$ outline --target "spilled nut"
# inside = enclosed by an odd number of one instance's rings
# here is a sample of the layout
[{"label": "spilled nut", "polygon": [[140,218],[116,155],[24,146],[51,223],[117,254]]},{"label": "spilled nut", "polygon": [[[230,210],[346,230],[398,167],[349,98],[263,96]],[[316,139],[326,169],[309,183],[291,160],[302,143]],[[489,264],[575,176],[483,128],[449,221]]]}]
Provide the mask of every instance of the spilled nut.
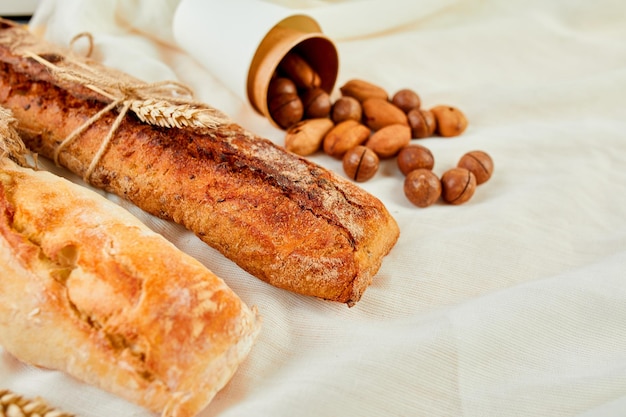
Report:
[{"label": "spilled nut", "polygon": [[314,119],[307,119],[299,122],[288,129],[285,138],[285,149],[301,156],[307,156],[316,152],[320,149],[325,136],[333,128],[334,124],[329,118],[316,118]]},{"label": "spilled nut", "polygon": [[370,137],[370,129],[366,126],[354,120],[347,120],[334,126],[326,135],[323,142],[323,148],[325,153],[337,159],[341,159],[347,151],[365,142]]}]

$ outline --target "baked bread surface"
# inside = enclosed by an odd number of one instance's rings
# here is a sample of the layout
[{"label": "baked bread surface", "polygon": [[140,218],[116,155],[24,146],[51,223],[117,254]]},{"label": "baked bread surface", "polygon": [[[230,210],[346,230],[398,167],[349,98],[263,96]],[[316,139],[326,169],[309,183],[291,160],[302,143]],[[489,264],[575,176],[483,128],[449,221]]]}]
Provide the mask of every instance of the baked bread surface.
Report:
[{"label": "baked bread surface", "polygon": [[165,416],[188,417],[196,415],[228,381],[250,350],[259,330],[259,321],[256,310],[248,308],[226,284],[201,264],[152,231],[123,209],[94,192],[48,173],[19,167],[9,160],[0,161],[0,341],[0,345],[21,360],[42,367],[61,370],[83,381],[100,387]]},{"label": "baked bread surface", "polygon": [[[152,214],[182,224],[251,274],[275,286],[299,293],[354,305],[358,301],[398,238],[399,230],[395,221],[380,201],[353,183],[250,132],[226,119],[218,127],[207,129],[170,129],[144,124],[130,112],[122,122],[89,180],[94,186],[119,195]],[[19,122],[18,128],[27,146],[39,154],[52,158],[57,147],[72,132],[105,106],[102,97],[78,84],[55,80],[46,67],[31,59],[16,55],[8,48],[0,44],[0,104],[10,108]],[[117,115],[117,110],[106,114],[59,153],[59,163],[83,177]],[[58,53],[53,55],[55,65],[64,66],[64,57]],[[0,32],[24,30],[6,26]]]}]

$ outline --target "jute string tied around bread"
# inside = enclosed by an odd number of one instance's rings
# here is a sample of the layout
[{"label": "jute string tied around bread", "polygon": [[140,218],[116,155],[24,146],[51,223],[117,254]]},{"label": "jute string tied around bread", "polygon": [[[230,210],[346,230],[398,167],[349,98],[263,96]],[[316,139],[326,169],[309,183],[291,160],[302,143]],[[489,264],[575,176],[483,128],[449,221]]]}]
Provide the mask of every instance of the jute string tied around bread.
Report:
[{"label": "jute string tied around bread", "polygon": [[[24,39],[24,30],[14,31],[4,31],[0,42],[10,45],[13,52],[30,58],[45,66],[56,81],[79,84],[102,96],[108,104],[67,136],[55,149],[54,161],[58,166],[60,152],[75,140],[92,125],[113,109],[118,109],[118,115],[104,138],[85,173],[83,179],[87,182],[106,151],[108,145],[130,109],[142,122],[166,128],[213,128],[231,122],[224,114],[215,109],[193,99],[193,93],[189,87],[179,82],[171,80],[151,83],[147,83],[134,78],[127,74],[107,68],[73,54],[71,50],[61,50],[48,44],[48,50],[42,50],[40,40]],[[69,44],[73,45],[80,38],[86,38],[89,43],[89,55],[93,49],[93,37],[88,33],[82,33],[75,36]]]}]

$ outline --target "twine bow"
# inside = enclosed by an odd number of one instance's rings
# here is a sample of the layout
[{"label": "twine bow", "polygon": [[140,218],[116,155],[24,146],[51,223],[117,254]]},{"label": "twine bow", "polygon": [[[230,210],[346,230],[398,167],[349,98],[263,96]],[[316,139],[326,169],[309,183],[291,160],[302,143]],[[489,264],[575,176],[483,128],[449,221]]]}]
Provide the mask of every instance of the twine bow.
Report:
[{"label": "twine bow", "polygon": [[[60,152],[69,145],[92,125],[113,109],[118,109],[118,115],[99,147],[83,177],[87,182],[100,161],[115,133],[121,124],[128,111],[132,111],[142,122],[166,128],[214,128],[228,122],[228,118],[219,111],[193,99],[193,93],[189,87],[179,82],[170,80],[152,83],[145,83],[122,73],[117,73],[96,65],[91,65],[69,56],[64,56],[64,66],[57,66],[50,57],[55,55],[34,52],[26,48],[21,54],[34,60],[46,67],[57,81],[64,81],[79,84],[110,100],[108,104],[67,136],[56,148],[53,157],[54,162],[58,165]],[[87,37],[89,44],[88,55],[93,49],[93,40],[89,33],[82,33],[72,38],[71,45],[80,37]]]}]

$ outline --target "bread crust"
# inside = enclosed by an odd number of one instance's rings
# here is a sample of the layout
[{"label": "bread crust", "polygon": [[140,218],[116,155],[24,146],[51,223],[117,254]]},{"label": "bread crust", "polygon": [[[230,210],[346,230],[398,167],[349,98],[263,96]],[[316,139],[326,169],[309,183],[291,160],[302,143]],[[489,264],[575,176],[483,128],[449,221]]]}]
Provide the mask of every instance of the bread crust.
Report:
[{"label": "bread crust", "polygon": [[[93,185],[127,199],[151,214],[182,224],[251,274],[275,286],[298,293],[346,303],[351,306],[358,301],[398,238],[399,230],[395,221],[380,201],[349,181],[254,134],[231,122],[209,129],[169,129],[145,124],[129,113],[124,119],[89,180]],[[59,143],[105,105],[103,97],[79,85],[55,81],[41,64],[14,54],[0,44],[0,104],[10,108],[19,122],[19,130],[27,146],[38,153],[51,158]],[[60,153],[59,164],[83,176],[118,113],[114,111],[105,115]],[[2,31],[23,29],[5,27]]]},{"label": "bread crust", "polygon": [[248,308],[224,282],[196,260],[177,249],[163,237],[153,232],[126,211],[94,192],[46,172],[20,168],[9,160],[0,161],[0,334],[0,345],[24,362],[47,368],[62,370],[83,381],[100,387],[165,416],[174,417],[192,417],[204,408],[231,377],[249,352],[258,333],[260,324],[256,310]]}]

